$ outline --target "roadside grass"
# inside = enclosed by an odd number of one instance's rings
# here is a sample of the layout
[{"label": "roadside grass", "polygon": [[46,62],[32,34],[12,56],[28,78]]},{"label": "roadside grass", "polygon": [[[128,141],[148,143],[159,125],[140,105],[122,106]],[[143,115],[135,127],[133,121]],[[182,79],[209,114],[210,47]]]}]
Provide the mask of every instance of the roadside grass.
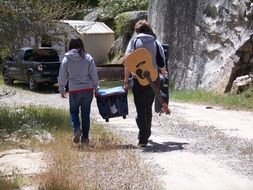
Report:
[{"label": "roadside grass", "polygon": [[[91,140],[91,146],[78,147],[72,143],[72,134],[69,119],[68,112],[64,110],[41,107],[30,106],[28,107],[17,107],[13,109],[8,107],[0,107],[0,123],[1,137],[0,150],[7,149],[14,147],[21,147],[44,152],[46,156],[46,161],[48,164],[48,170],[38,176],[30,177],[27,181],[29,184],[34,183],[39,186],[39,190],[53,190],[62,189],[66,190],[85,189],[160,189],[158,183],[144,164],[135,152],[135,147],[124,143],[123,140],[118,137],[93,120],[91,123],[91,132],[90,136]],[[0,181],[0,188],[6,182]],[[12,184],[12,181],[7,180],[7,184]]]},{"label": "roadside grass", "polygon": [[[105,89],[119,86],[123,86],[123,80],[112,80],[114,81],[110,80],[102,80],[99,82],[100,88],[101,89]],[[132,97],[133,96],[131,88],[129,88],[127,93],[128,95],[128,97]]]},{"label": "roadside grass", "polygon": [[[170,101],[186,102],[193,103],[204,103],[210,105],[210,106],[215,105],[221,106],[228,109],[236,109],[253,111],[253,88],[247,90],[240,94],[233,94],[235,95],[227,94],[216,94],[212,92],[201,90],[180,90],[170,89],[169,91]],[[100,83],[100,87],[103,88],[108,88],[122,85],[124,83],[121,81],[101,81]],[[132,91],[128,89],[128,94],[131,98],[132,94]]]},{"label": "roadside grass", "polygon": [[43,141],[50,140],[51,136],[50,133],[60,127],[62,131],[63,130],[67,130],[68,122],[67,118],[66,120],[67,114],[64,110],[57,109],[53,109],[39,106],[39,107],[32,106],[24,107],[26,106],[20,107],[11,108],[4,106],[0,106],[0,141],[1,142],[0,150],[7,149],[14,147],[23,146],[28,146],[34,142],[32,141]]},{"label": "roadside grass", "polygon": [[45,151],[47,151],[53,161],[51,169],[43,175],[40,176],[40,190],[67,189],[80,189],[159,189],[159,186],[155,183],[153,178],[147,169],[143,169],[144,166],[139,157],[135,154],[133,147],[124,145],[120,139],[116,137],[110,132],[106,131],[101,125],[92,122],[91,141],[90,146],[84,146],[81,148],[71,143],[71,135],[62,133],[57,133],[55,136],[55,141],[45,146]]},{"label": "roadside grass", "polygon": [[0,189],[7,190],[19,189],[19,183],[18,178],[10,178],[4,177],[2,173],[0,171]]},{"label": "roadside grass", "polygon": [[3,67],[3,63],[1,63],[1,57],[0,60],[0,84],[3,84],[3,73],[2,75]]},{"label": "roadside grass", "polygon": [[100,88],[109,88],[118,86],[122,86],[123,85],[123,81],[121,80],[112,80],[114,81],[110,80],[103,80],[99,81]]},{"label": "roadside grass", "polygon": [[185,102],[196,103],[205,103],[211,105],[216,105],[224,107],[228,109],[240,109],[253,111],[253,89],[248,89],[248,90],[240,94],[235,95],[221,94],[216,94],[212,92],[209,92],[201,90],[170,90],[170,100],[173,101]]},{"label": "roadside grass", "polygon": [[3,80],[3,76],[1,74],[0,77],[0,83],[1,85],[4,84]]}]

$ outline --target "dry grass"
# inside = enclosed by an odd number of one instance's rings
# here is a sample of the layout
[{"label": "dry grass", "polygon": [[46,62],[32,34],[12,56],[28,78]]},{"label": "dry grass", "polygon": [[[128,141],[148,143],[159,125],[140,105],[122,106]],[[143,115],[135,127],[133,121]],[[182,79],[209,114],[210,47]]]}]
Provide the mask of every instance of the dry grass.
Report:
[{"label": "dry grass", "polygon": [[[124,144],[121,139],[110,132],[105,130],[103,126],[93,121],[91,124],[91,146],[79,148],[72,143],[72,136],[68,112],[63,110],[31,106],[12,109],[1,107],[0,122],[2,124],[0,128],[5,134],[2,143],[0,143],[0,150],[8,149],[25,145],[25,148],[32,149],[45,152],[47,156],[48,170],[44,173],[38,176],[26,179],[29,184],[35,184],[41,190],[48,190],[103,189],[160,189],[155,180],[151,175],[144,162],[136,155],[135,147]],[[45,131],[53,135],[53,141],[42,143],[34,136]],[[16,140],[12,142],[11,139],[15,136]],[[6,181],[11,185],[13,181]],[[1,182],[0,187],[5,183]],[[19,137],[21,139],[16,141]]]},{"label": "dry grass", "polygon": [[2,177],[4,176],[0,171],[0,189],[3,190],[8,190],[19,189],[19,182],[17,177],[16,176],[11,178],[6,177]]},{"label": "dry grass", "polygon": [[67,132],[57,132],[55,135],[55,141],[43,147],[43,149],[49,154],[50,166],[48,172],[40,176],[39,180],[40,182],[40,190],[58,190],[62,189],[66,190],[85,189],[155,189],[159,189],[159,186],[154,182],[154,178],[152,177],[147,169],[144,169],[144,163],[140,162],[140,158],[136,154],[133,147],[125,145],[122,145],[120,139],[116,138],[112,133],[105,131],[103,127],[95,123],[92,124],[91,142],[89,147],[85,146],[81,148],[71,143],[71,135]]}]

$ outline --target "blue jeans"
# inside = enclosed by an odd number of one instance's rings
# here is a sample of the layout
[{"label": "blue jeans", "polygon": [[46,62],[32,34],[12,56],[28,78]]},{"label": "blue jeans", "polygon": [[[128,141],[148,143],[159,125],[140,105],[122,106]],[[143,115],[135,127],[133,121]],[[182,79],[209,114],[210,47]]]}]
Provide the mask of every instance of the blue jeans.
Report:
[{"label": "blue jeans", "polygon": [[81,93],[77,93],[69,94],[69,98],[70,114],[74,134],[79,128],[80,130],[80,124],[79,113],[81,109],[81,113],[82,131],[82,139],[87,139],[89,138],[90,120],[90,114],[91,104],[93,97],[93,92],[79,92]]}]

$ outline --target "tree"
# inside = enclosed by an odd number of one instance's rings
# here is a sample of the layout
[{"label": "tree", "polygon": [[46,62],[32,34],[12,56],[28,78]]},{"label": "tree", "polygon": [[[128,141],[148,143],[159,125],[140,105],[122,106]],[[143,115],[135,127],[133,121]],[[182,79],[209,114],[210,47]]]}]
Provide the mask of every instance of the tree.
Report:
[{"label": "tree", "polygon": [[29,37],[35,37],[39,36],[48,35],[49,31],[53,29],[58,20],[68,18],[72,16],[78,12],[83,10],[84,6],[76,3],[75,1],[58,0],[0,0],[0,49],[8,49],[11,53],[17,48],[22,47],[24,44],[26,39],[29,39]]},{"label": "tree", "polygon": [[104,15],[104,16],[108,16],[113,18],[119,14],[127,11],[128,11],[147,10],[149,1],[147,0],[100,0],[99,5],[100,9],[101,8]]},{"label": "tree", "polygon": [[99,0],[75,0],[77,3],[82,4],[88,5],[94,7],[98,6]]}]

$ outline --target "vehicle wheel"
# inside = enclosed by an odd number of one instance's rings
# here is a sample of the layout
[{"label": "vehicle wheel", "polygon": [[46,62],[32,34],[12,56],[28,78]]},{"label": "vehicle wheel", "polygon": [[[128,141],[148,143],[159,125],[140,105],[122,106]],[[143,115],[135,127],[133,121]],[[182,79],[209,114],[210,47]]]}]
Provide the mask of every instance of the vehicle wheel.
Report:
[{"label": "vehicle wheel", "polygon": [[46,83],[50,86],[53,86],[55,83],[50,82]]},{"label": "vehicle wheel", "polygon": [[29,84],[29,89],[33,91],[37,90],[39,85],[38,84],[36,80],[34,79],[33,75],[30,75],[29,78],[29,82],[28,80]]},{"label": "vehicle wheel", "polygon": [[4,70],[3,75],[3,79],[5,84],[8,85],[12,85],[14,80],[10,78],[9,74],[7,70]]}]

